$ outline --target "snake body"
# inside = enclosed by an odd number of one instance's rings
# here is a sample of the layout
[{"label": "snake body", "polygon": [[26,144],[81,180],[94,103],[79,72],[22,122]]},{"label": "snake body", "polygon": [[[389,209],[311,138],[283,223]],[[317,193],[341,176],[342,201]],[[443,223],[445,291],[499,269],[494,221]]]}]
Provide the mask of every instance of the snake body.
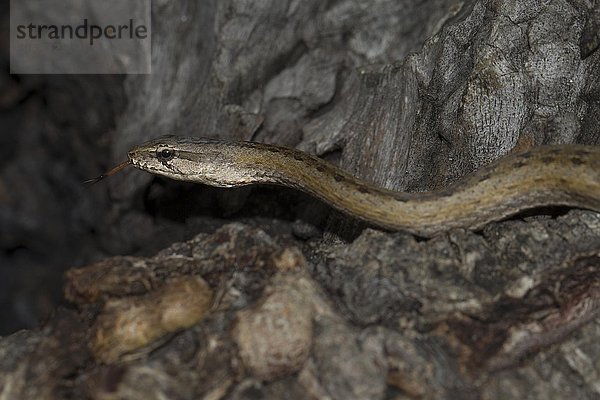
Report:
[{"label": "snake body", "polygon": [[423,237],[429,237],[453,228],[479,229],[490,222],[499,220],[534,207],[558,205],[600,211],[600,146],[568,145],[541,146],[520,154],[506,156],[466,177],[442,191],[423,193],[407,193],[388,190],[358,179],[324,160],[298,150],[267,144],[165,136],[145,143],[132,149],[128,154],[129,162],[141,170],[179,180],[206,184],[221,187],[232,187],[253,184],[275,184],[298,189],[318,197],[339,210],[373,225],[390,230],[404,230]]}]

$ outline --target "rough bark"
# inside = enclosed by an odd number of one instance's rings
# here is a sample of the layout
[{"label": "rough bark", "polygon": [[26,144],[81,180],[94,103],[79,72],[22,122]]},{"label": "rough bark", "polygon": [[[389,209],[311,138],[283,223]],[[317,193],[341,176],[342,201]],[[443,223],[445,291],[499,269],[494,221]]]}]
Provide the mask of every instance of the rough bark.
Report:
[{"label": "rough bark", "polygon": [[61,272],[68,269],[63,287],[67,304],[35,329],[21,331],[0,339],[0,397],[15,398],[373,398],[599,398],[600,215],[579,210],[545,210],[490,225],[480,232],[453,231],[426,241],[405,234],[366,229],[324,205],[292,191],[268,188],[225,190],[169,182],[132,170],[88,189],[78,183],[123,158],[129,146],[164,133],[255,140],[295,146],[328,159],[356,175],[392,189],[418,191],[440,188],[506,153],[546,143],[584,143],[599,146],[600,91],[599,4],[591,1],[349,1],[182,1],[153,3],[153,74],[149,76],[104,77],[1,77],[0,118],[16,134],[0,136],[0,227],[3,333],[34,323],[35,317],[54,307]]}]

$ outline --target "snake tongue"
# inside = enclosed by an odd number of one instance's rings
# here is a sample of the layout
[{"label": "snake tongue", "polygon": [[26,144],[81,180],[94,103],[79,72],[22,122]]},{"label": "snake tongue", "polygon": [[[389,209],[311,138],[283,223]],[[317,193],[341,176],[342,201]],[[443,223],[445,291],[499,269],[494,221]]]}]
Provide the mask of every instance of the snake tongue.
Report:
[{"label": "snake tongue", "polygon": [[126,167],[131,164],[130,159],[119,164],[107,172],[95,178],[89,179],[83,182],[85,184],[94,184],[120,171]]}]

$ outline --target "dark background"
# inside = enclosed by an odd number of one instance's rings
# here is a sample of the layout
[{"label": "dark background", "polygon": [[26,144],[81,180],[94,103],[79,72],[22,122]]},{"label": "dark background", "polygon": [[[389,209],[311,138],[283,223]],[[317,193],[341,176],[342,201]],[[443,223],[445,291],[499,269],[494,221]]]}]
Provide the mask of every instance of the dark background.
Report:
[{"label": "dark background", "polygon": [[108,235],[105,224],[111,202],[105,189],[85,186],[82,180],[96,174],[109,163],[108,142],[116,120],[125,103],[122,86],[125,76],[11,75],[9,67],[9,1],[3,1],[1,7],[2,25],[0,95],[2,134],[0,138],[0,295],[0,336],[21,328],[32,327],[51,314],[61,300],[62,274],[67,268],[101,258],[118,250],[108,248],[103,242]]}]

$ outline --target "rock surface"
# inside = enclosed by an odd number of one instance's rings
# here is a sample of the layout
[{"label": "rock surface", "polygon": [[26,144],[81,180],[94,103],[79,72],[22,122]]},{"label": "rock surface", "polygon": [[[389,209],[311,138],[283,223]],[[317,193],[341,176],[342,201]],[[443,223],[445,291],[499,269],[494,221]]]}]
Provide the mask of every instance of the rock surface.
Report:
[{"label": "rock surface", "polygon": [[555,219],[494,223],[479,234],[457,230],[428,241],[417,242],[411,235],[366,230],[353,242],[324,245],[322,241],[281,241],[258,228],[236,223],[172,246],[149,258],[118,257],[67,272],[66,295],[78,311],[60,311],[43,330],[23,331],[0,340],[0,387],[5,398],[161,398],[249,398],[318,398],[379,399],[397,396],[424,398],[485,398],[527,397],[533,385],[537,397],[562,398],[571,395],[589,399],[599,395],[595,362],[600,355],[597,343],[600,296],[600,217],[597,213],[573,211]]}]

